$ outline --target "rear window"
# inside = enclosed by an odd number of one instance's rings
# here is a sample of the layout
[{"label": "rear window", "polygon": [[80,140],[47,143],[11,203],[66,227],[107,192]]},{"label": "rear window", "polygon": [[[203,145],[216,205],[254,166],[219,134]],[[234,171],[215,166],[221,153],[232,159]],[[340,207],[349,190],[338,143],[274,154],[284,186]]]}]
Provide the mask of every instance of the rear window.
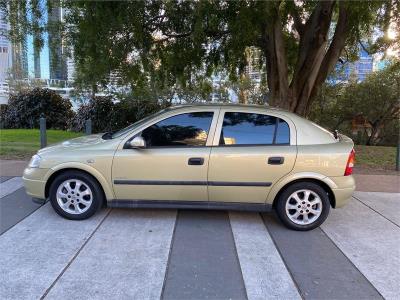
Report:
[{"label": "rear window", "polygon": [[288,124],[283,120],[279,118],[267,115],[251,113],[228,112],[224,114],[224,119],[220,139],[220,145],[232,146],[237,145],[265,145],[286,144],[290,144],[290,132]]}]

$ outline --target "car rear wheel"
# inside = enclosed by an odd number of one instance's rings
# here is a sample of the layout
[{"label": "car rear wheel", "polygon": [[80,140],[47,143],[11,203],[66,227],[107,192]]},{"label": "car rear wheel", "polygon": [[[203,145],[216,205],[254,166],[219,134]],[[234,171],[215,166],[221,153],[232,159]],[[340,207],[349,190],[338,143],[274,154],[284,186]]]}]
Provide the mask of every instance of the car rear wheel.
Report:
[{"label": "car rear wheel", "polygon": [[318,184],[310,182],[298,182],[286,188],[280,196],[276,205],[276,209],[278,216],[281,220],[288,228],[296,230],[304,231],[313,229],[321,225],[325,220],[329,214],[330,206],[329,198],[327,192]]},{"label": "car rear wheel", "polygon": [[93,215],[100,207],[103,201],[103,194],[96,180],[89,175],[78,171],[68,171],[63,173],[56,178],[51,185],[50,190],[50,202],[55,211],[64,218],[75,220],[81,220],[86,219]]}]

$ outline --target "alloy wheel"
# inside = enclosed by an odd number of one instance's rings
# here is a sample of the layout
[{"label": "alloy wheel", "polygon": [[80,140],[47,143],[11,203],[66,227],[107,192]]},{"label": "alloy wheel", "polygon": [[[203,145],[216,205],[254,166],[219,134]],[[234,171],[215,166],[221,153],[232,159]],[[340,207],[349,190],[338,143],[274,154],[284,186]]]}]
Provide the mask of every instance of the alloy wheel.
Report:
[{"label": "alloy wheel", "polygon": [[322,212],[322,203],[321,199],[318,194],[313,191],[307,189],[303,189],[295,192],[290,195],[286,201],[285,210],[286,208],[286,214],[289,219],[296,224],[301,225],[306,225],[310,224],[314,222],[318,219]]},{"label": "alloy wheel", "polygon": [[93,200],[93,194],[89,186],[84,182],[78,179],[70,179],[66,180],[59,185],[56,196],[59,207],[64,211],[71,214],[81,214],[85,212],[89,209],[92,204]]}]

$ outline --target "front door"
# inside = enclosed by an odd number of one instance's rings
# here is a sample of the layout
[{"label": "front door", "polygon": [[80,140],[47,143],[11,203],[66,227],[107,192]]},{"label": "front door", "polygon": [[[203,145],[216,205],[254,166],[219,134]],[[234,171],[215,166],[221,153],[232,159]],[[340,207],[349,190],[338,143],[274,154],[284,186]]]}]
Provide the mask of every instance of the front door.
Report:
[{"label": "front door", "polygon": [[124,200],[154,200],[185,201],[208,201],[207,180],[208,163],[211,148],[207,146],[207,140],[213,138],[209,135],[214,114],[219,110],[202,111],[182,113],[167,117],[149,126],[134,136],[141,135],[146,142],[146,147],[142,149],[118,149],[115,155],[112,169],[114,189],[117,199]]},{"label": "front door", "polygon": [[227,202],[265,203],[269,191],[273,184],[292,170],[296,157],[297,150],[295,145],[290,145],[290,128],[287,122],[278,117],[259,113],[247,113],[221,110],[219,124],[214,144],[210,157],[209,176],[209,201]]}]

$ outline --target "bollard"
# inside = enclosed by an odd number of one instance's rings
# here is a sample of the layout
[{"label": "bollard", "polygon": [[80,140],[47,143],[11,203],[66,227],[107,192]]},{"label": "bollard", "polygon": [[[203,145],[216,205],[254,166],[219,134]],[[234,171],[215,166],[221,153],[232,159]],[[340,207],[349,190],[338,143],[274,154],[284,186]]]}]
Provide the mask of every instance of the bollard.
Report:
[{"label": "bollard", "polygon": [[41,114],[40,121],[40,146],[41,148],[45,148],[47,145],[47,141],[46,124],[46,119],[43,114]]},{"label": "bollard", "polygon": [[362,132],[361,131],[357,131],[357,142],[358,144],[362,144],[362,138],[363,140],[362,136]]},{"label": "bollard", "polygon": [[92,123],[91,119],[87,119],[89,120],[86,120],[85,125],[85,134],[87,135],[91,135],[92,133]]},{"label": "bollard", "polygon": [[399,171],[400,171],[400,140],[397,145],[397,149],[396,162],[396,170]]}]

